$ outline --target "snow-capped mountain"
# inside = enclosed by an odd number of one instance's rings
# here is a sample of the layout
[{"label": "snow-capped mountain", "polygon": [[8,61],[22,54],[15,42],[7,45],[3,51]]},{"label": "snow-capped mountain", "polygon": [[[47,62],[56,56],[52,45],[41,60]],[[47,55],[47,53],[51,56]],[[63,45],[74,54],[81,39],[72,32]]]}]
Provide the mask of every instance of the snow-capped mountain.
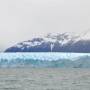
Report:
[{"label": "snow-capped mountain", "polygon": [[5,50],[5,52],[79,52],[90,53],[90,39],[87,39],[83,38],[86,37],[86,34],[80,35],[73,33],[62,33],[58,34],[49,34],[44,37],[41,38],[41,37],[30,39],[32,40],[24,41],[13,46]]}]

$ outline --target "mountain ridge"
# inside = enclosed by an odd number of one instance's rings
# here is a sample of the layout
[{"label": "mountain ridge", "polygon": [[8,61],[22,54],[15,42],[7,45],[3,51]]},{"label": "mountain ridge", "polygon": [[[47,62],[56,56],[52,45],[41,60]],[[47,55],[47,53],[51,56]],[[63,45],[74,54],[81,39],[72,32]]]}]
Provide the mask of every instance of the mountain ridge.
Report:
[{"label": "mountain ridge", "polygon": [[57,34],[48,34],[44,37],[33,38],[33,39],[21,42],[5,50],[5,52],[69,52],[82,53],[80,52],[85,53],[90,53],[90,39],[83,39],[83,35],[81,38],[81,36],[70,33],[59,33]]}]

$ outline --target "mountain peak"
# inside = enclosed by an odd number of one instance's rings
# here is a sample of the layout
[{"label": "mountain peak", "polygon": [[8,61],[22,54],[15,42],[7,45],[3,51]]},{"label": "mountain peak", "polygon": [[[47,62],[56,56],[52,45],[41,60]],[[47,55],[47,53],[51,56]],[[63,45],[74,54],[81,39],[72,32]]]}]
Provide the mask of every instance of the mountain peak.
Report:
[{"label": "mountain peak", "polygon": [[5,50],[7,51],[4,52],[90,52],[90,39],[88,39],[88,40],[83,37],[86,36],[87,33],[84,33],[81,35],[73,33],[69,33],[65,32],[67,33],[56,33],[52,34],[50,33],[43,37],[40,37],[34,38],[30,40],[25,41],[17,44]]}]

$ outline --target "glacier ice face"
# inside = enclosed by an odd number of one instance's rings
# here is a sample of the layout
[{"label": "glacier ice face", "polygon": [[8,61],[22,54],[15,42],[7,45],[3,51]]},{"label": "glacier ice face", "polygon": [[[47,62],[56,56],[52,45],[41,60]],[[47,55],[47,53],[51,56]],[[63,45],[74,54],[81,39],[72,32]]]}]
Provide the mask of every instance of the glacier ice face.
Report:
[{"label": "glacier ice face", "polygon": [[44,53],[0,53],[0,67],[64,67],[71,68],[69,67],[73,68],[71,67],[79,68],[83,68],[90,67],[90,54],[88,53],[89,54],[85,53],[46,53],[42,52]]},{"label": "glacier ice face", "polygon": [[35,52],[33,53],[0,53],[0,60],[3,59],[5,59],[10,60],[19,58],[22,59],[32,59],[45,60],[50,60],[48,61],[52,60],[50,61],[54,60],[63,59],[68,59],[73,60],[73,58],[75,58],[86,55],[90,55],[89,53],[61,53],[63,52],[59,53],[58,52],[56,53],[52,52],[54,53],[50,52]]}]

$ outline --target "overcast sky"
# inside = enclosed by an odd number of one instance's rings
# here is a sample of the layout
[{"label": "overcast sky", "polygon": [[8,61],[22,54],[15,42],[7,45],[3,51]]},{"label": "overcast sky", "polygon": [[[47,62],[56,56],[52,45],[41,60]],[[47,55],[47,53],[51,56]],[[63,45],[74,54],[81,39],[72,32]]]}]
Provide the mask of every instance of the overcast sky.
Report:
[{"label": "overcast sky", "polygon": [[58,32],[56,33],[67,32],[82,32],[86,30],[90,29],[90,0],[0,0],[0,47],[1,51],[5,50],[6,48],[11,46],[17,43],[18,42],[22,41],[27,40],[33,37],[43,35],[50,32],[53,33]]}]

